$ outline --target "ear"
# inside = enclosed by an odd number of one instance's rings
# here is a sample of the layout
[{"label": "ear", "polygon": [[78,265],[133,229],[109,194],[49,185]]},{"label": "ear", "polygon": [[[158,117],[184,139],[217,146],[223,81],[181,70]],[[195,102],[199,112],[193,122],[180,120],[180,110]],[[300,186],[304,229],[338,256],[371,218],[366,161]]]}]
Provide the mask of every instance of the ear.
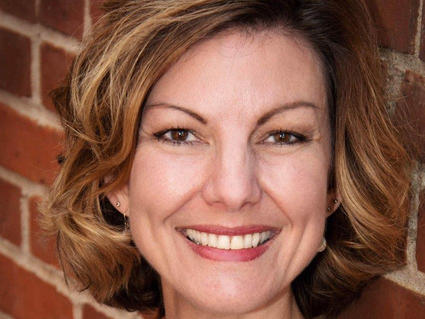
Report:
[{"label": "ear", "polygon": [[126,184],[119,189],[111,192],[106,195],[111,204],[120,212],[125,216],[129,217],[129,194],[128,185]]},{"label": "ear", "polygon": [[327,217],[328,217],[334,213],[338,208],[341,204],[341,198],[338,190],[336,188],[335,190],[331,190],[328,192],[327,201],[328,206],[327,207]]}]

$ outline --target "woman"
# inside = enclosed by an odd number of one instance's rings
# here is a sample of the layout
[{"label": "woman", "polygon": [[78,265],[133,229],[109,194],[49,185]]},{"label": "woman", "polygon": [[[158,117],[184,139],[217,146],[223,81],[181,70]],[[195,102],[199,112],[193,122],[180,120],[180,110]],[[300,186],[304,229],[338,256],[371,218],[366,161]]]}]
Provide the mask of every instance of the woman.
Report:
[{"label": "woman", "polygon": [[174,0],[135,1],[111,1],[105,4],[106,14],[99,22],[74,63],[67,86],[55,92],[55,101],[66,131],[64,162],[45,209],[45,221],[49,229],[57,234],[59,252],[66,272],[73,275],[101,302],[130,310],[160,310],[160,315],[169,318],[311,318],[318,315],[336,316],[370,279],[398,267],[403,263],[410,165],[409,159],[386,112],[383,96],[383,76],[369,17],[362,1],[331,0],[233,1],[205,0],[192,1]]}]

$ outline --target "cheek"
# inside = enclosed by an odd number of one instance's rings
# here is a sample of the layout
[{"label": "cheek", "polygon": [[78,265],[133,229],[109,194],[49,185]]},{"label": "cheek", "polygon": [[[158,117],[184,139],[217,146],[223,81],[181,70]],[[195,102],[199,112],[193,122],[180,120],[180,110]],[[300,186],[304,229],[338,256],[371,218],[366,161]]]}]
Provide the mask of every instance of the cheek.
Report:
[{"label": "cheek", "polygon": [[323,218],[325,215],[327,203],[327,184],[328,160],[326,156],[320,156],[320,153],[308,152],[300,152],[291,156],[270,159],[263,161],[260,167],[262,182],[264,189],[279,207],[284,215],[294,224],[296,221],[305,222],[310,219]]},{"label": "cheek", "polygon": [[178,156],[151,148],[145,147],[138,150],[136,154],[132,169],[130,181],[130,209],[137,214],[151,214],[150,218],[156,219],[165,218],[177,210],[179,206],[186,202],[193,193],[193,191],[205,173],[201,161],[194,156]]},{"label": "cheek", "polygon": [[201,162],[189,157],[178,157],[174,154],[167,154],[156,149],[147,147],[140,147],[136,154],[131,173],[129,184],[129,201],[130,227],[134,241],[142,255],[157,269],[167,272],[174,266],[168,262],[170,258],[168,250],[163,247],[174,247],[173,237],[169,233],[173,215],[196,193],[195,188],[202,173]]},{"label": "cheek", "polygon": [[270,207],[276,207],[284,226],[282,230],[282,247],[278,252],[277,263],[280,269],[286,269],[285,276],[281,281],[288,285],[310,262],[316,254],[322,238],[326,219],[327,195],[327,171],[328,167],[326,157],[320,157],[317,152],[298,153],[298,154],[268,161],[261,166],[261,173],[263,190],[273,203]]}]

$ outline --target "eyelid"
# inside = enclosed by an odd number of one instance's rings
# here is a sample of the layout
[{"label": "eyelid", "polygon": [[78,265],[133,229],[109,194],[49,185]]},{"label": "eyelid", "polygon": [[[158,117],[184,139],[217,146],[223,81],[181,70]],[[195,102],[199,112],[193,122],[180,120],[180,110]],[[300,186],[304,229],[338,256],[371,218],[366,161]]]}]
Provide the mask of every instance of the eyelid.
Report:
[{"label": "eyelid", "polygon": [[[193,130],[181,127],[171,127],[160,131],[153,134],[156,139],[161,142],[179,145],[183,144],[188,145],[200,143],[199,139],[200,139],[197,135]],[[266,136],[262,138],[260,144],[268,144],[274,146],[294,146],[294,145],[310,141],[312,139],[306,135],[291,130],[283,129],[278,129],[267,132]],[[164,136],[173,131],[184,131],[192,135],[198,139],[197,141],[190,141],[182,140],[184,141],[174,140]],[[296,138],[296,141],[290,142],[264,142],[269,138],[278,133],[288,134]]]},{"label": "eyelid", "polygon": [[163,137],[168,133],[174,131],[185,131],[194,136],[199,140],[199,138],[195,132],[193,130],[181,127],[171,127],[160,131],[153,134],[156,139],[161,142],[173,144],[195,144],[200,142],[198,141],[180,141],[169,139],[171,138]]},{"label": "eyelid", "polygon": [[[264,138],[262,138],[260,144],[267,144],[281,146],[293,146],[302,143],[307,142],[311,139],[309,137],[305,135],[291,130],[283,129],[279,129],[268,132]],[[278,133],[282,133],[291,135],[297,139],[295,142],[282,143],[276,142],[266,142],[264,141],[271,137],[275,134],[277,134]]]}]

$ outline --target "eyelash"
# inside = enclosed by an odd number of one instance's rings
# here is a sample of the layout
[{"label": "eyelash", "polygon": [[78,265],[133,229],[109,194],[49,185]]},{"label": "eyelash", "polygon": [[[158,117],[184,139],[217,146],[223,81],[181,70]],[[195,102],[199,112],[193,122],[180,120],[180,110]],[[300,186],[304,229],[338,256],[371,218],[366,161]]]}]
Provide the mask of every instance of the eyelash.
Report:
[{"label": "eyelash", "polygon": [[266,139],[267,139],[275,134],[282,134],[282,133],[286,135],[286,134],[291,135],[297,139],[297,141],[293,142],[284,143],[280,142],[272,143],[281,146],[292,146],[296,144],[303,143],[309,141],[309,139],[304,135],[288,130],[282,129],[278,129],[280,130],[275,130],[269,133]]},{"label": "eyelash", "polygon": [[[177,145],[185,144],[188,145],[195,144],[198,142],[192,141],[179,141],[173,140],[169,138],[163,137],[168,133],[182,131],[186,133],[190,133],[196,137],[196,135],[192,130],[179,127],[170,128],[153,134],[158,141],[165,143]],[[267,139],[275,134],[284,133],[282,134],[287,134],[291,135],[298,140],[294,142],[284,143],[275,142],[277,143],[262,143],[267,144],[274,144],[280,146],[292,146],[296,144],[301,143],[308,142],[309,138],[299,133],[282,129],[278,129],[280,130],[275,130],[269,133],[266,139]]]},{"label": "eyelash", "polygon": [[165,143],[169,143],[177,145],[184,144],[194,144],[197,142],[189,141],[178,141],[167,138],[164,138],[164,135],[169,132],[178,131],[184,131],[193,135],[196,136],[193,132],[192,130],[187,129],[179,127],[174,127],[176,128],[172,128],[160,131],[161,132],[154,133],[155,138],[159,141]]}]

